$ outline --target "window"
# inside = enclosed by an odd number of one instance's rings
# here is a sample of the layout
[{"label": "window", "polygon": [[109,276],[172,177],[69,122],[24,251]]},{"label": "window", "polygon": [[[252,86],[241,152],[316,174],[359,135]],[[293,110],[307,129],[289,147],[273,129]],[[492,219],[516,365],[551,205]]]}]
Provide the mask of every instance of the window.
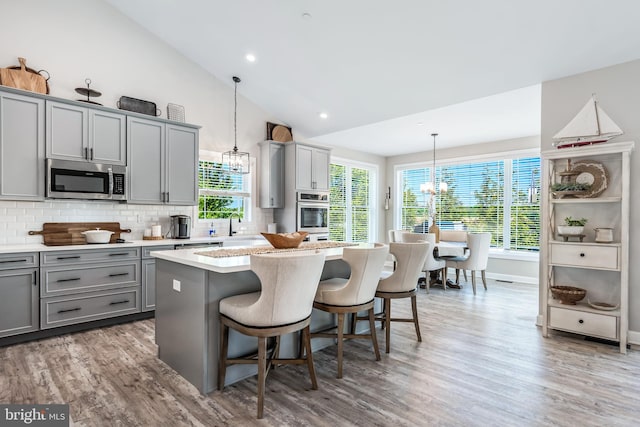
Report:
[{"label": "window", "polygon": [[375,193],[376,171],[375,166],[362,164],[354,164],[347,162],[337,161],[330,165],[330,202],[329,221],[330,241],[369,242],[374,240],[377,220]]},{"label": "window", "polygon": [[251,174],[239,175],[234,175],[226,173],[219,159],[219,154],[201,151],[198,170],[199,194],[198,219],[212,219],[227,218],[232,214],[238,214],[244,219],[250,220],[250,190]]},{"label": "window", "polygon": [[[436,194],[433,201],[436,222],[441,229],[457,229],[473,231],[487,231],[492,233],[492,246],[515,250],[539,250],[540,220],[539,210],[540,160],[538,156],[525,158],[505,159],[437,166],[435,172],[436,182],[445,181],[448,185],[448,191]],[[398,175],[401,192],[400,217],[400,228],[421,232],[428,226],[433,215],[431,211],[431,194],[420,193],[420,184],[431,181],[431,168],[407,168],[398,171]]]}]

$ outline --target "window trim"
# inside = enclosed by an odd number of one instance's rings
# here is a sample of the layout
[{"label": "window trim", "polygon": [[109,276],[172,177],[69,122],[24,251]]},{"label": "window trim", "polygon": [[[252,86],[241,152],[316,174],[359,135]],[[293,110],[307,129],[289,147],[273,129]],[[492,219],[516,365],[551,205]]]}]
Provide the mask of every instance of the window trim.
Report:
[{"label": "window trim", "polygon": [[[374,242],[378,241],[378,229],[380,222],[380,209],[378,209],[379,166],[377,164],[339,157],[331,156],[330,165],[335,164],[347,167],[349,172],[348,173],[349,178],[351,178],[351,167],[369,170],[370,176],[370,195],[369,193],[370,204],[369,208],[370,212],[369,225],[368,223],[369,231],[370,241]],[[351,194],[347,191],[347,206],[350,206],[351,200]],[[350,216],[347,216],[347,223],[350,230],[352,226]]]},{"label": "window trim", "polygon": [[[242,178],[245,180],[248,191],[237,191],[239,192],[220,190],[211,192],[220,195],[227,194],[237,196],[243,196],[246,200],[245,214],[242,219],[243,223],[249,225],[253,224],[257,206],[256,187],[257,183],[256,164],[256,158],[250,155],[250,172]],[[222,152],[207,150],[199,150],[198,162],[202,160],[213,162],[222,163]],[[193,207],[193,218],[196,218],[196,223],[199,225],[209,224],[213,221],[223,221],[227,218],[199,218],[199,203]],[[202,189],[198,188],[198,203]],[[210,191],[205,189],[205,192]]]},{"label": "window trim", "polygon": [[[530,157],[541,157],[540,149],[528,148],[519,150],[511,150],[500,152],[479,154],[477,155],[446,158],[440,159],[435,162],[436,169],[444,167],[464,164],[511,160]],[[401,227],[402,215],[402,172],[406,170],[424,168],[431,169],[433,166],[433,161],[426,160],[418,162],[404,163],[394,165],[393,170],[393,178],[395,191],[393,197],[392,222],[392,228],[397,229]],[[510,252],[510,258],[517,254],[538,253],[538,251],[533,251],[517,250],[505,247],[506,244],[510,244],[510,234],[511,236],[510,223],[503,222],[503,247],[491,248],[495,254],[498,251]],[[511,188],[512,173],[512,162],[505,162],[505,177],[504,188]],[[512,202],[512,194],[508,191],[508,196],[505,194],[503,215],[506,219],[506,214],[507,206],[512,207],[513,205],[506,205],[507,198]],[[511,218],[510,211],[509,218]]]}]

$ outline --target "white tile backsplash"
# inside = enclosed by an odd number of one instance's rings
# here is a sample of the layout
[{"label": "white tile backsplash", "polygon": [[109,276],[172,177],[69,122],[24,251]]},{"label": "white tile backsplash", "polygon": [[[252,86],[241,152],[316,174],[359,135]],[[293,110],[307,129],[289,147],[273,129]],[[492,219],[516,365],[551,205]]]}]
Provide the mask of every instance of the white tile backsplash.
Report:
[{"label": "white tile backsplash", "polygon": [[[186,206],[169,206],[122,204],[116,202],[48,200],[43,202],[0,201],[0,244],[15,244],[42,243],[42,235],[29,236],[28,231],[41,230],[44,222],[119,222],[122,229],[131,229],[132,233],[122,234],[124,239],[141,240],[144,230],[155,224],[161,224],[163,235],[168,232],[170,225],[170,216],[179,214],[192,216],[192,226],[191,235],[195,237],[208,236],[210,223],[214,222],[217,235],[229,235],[229,221],[225,219],[200,221],[196,218],[197,213],[194,207]],[[256,234],[267,229],[266,224],[273,222],[273,210],[253,208],[253,222],[242,221],[239,225],[234,217],[234,230],[241,234]]]}]

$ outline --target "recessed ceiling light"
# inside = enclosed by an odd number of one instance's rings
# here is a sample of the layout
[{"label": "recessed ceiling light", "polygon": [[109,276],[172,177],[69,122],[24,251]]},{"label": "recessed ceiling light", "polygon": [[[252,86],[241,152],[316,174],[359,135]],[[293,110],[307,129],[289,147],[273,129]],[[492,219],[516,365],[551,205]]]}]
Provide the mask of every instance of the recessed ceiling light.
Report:
[{"label": "recessed ceiling light", "polygon": [[312,19],[312,15],[310,13],[306,12],[301,15],[304,20],[310,20]]},{"label": "recessed ceiling light", "polygon": [[417,126],[422,126],[425,124],[423,122],[419,122],[418,121]]},{"label": "recessed ceiling light", "polygon": [[251,62],[255,62],[256,60],[256,56],[250,53],[245,56],[245,57],[247,61]]},{"label": "recessed ceiling light", "polygon": [[320,114],[319,112],[319,117],[322,119],[326,119],[328,118],[328,114],[325,112],[321,112]]}]

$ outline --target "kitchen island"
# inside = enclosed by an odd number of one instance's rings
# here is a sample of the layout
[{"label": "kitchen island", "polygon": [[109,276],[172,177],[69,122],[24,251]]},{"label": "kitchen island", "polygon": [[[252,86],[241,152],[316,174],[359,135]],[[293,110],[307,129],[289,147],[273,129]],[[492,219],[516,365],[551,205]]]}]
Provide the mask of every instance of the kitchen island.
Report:
[{"label": "kitchen island", "polygon": [[[173,251],[159,251],[150,253],[156,258],[156,343],[158,347],[158,357],[194,385],[201,393],[206,394],[217,388],[219,328],[219,301],[226,297],[260,290],[260,283],[257,277],[250,269],[250,255],[242,255],[216,258],[202,254],[206,252],[214,252],[209,249],[201,250],[186,249]],[[320,249],[327,255],[321,279],[336,277],[348,277],[350,273],[349,265],[342,260],[342,247]],[[257,341],[231,330],[229,338],[229,357],[236,357],[254,352],[257,348]],[[257,367],[250,365],[235,365],[227,368],[226,385],[255,374]],[[313,310],[311,321],[311,331],[325,328],[335,323],[330,314]],[[280,352],[281,356],[288,357],[297,354],[297,339],[292,335],[282,337]],[[333,344],[332,339],[316,339],[312,342],[314,350]]]}]

